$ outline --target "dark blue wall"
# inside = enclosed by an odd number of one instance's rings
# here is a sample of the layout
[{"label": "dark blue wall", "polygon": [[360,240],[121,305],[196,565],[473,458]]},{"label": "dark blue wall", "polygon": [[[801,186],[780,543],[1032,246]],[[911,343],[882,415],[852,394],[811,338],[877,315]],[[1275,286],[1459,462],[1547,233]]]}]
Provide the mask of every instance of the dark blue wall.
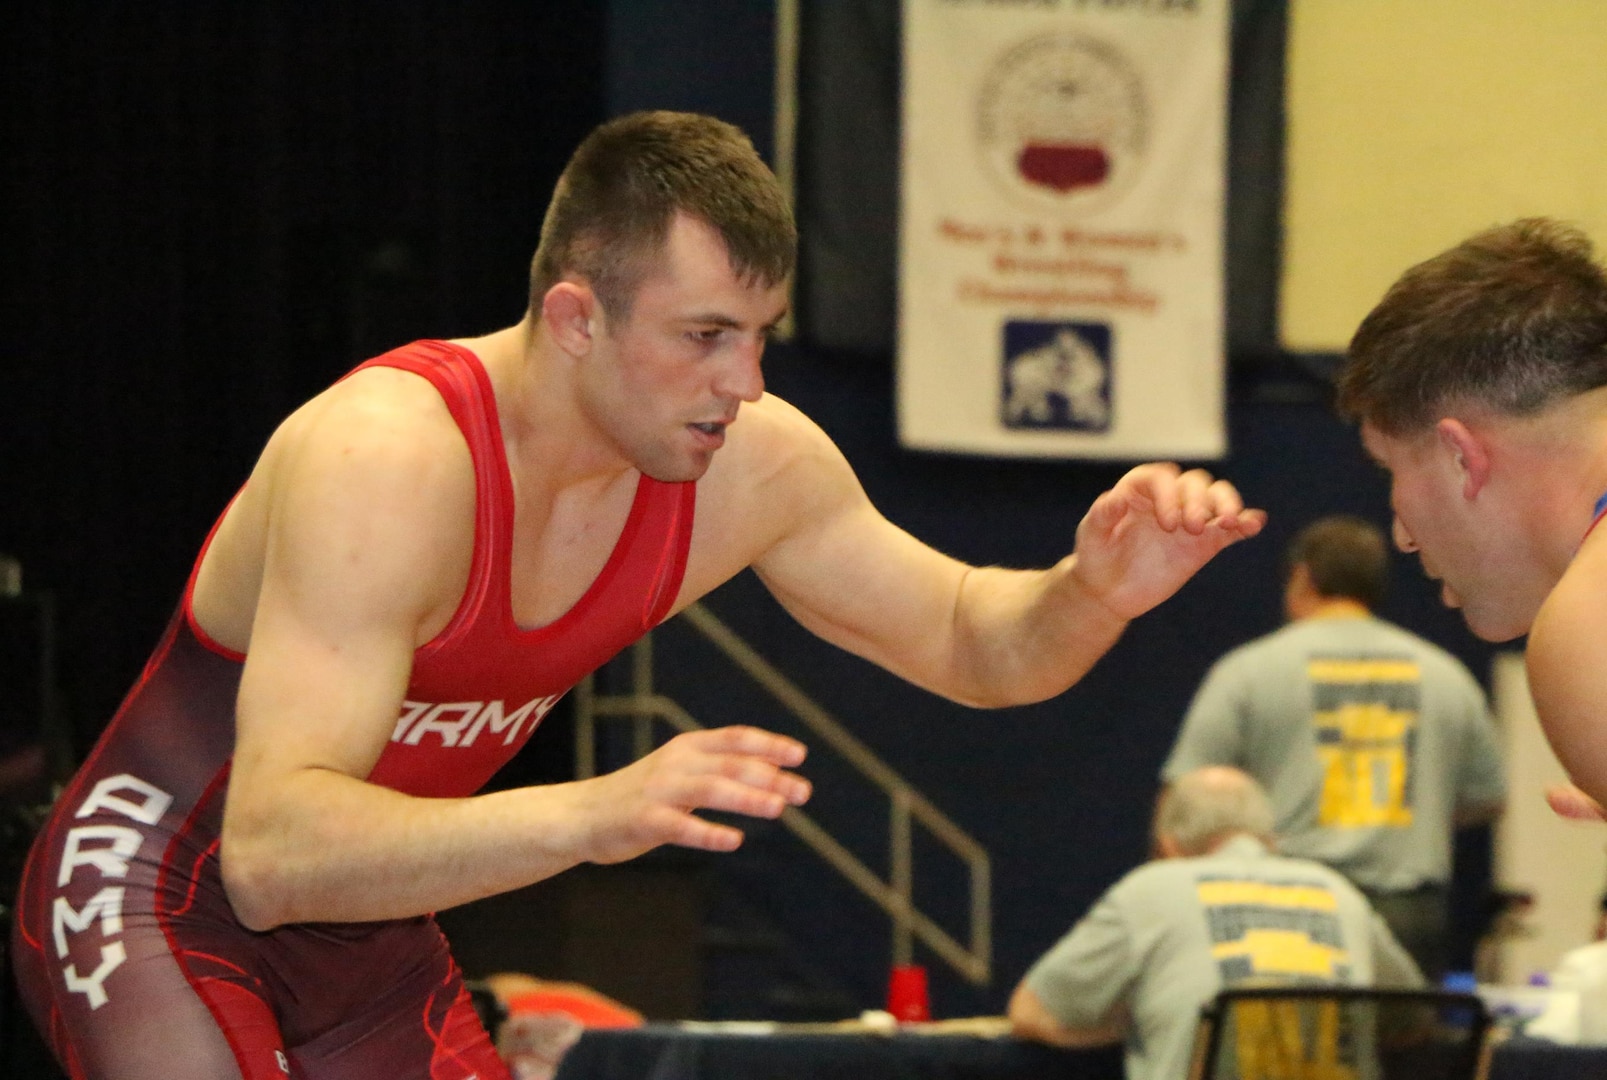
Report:
[{"label": "dark blue wall", "polygon": [[771,161],[773,152],[774,4],[757,0],[702,0],[691,4],[674,0],[616,0],[608,5],[606,29],[606,100],[610,113],[619,114],[644,109],[669,109],[710,113],[738,126],[750,135],[762,156]]}]

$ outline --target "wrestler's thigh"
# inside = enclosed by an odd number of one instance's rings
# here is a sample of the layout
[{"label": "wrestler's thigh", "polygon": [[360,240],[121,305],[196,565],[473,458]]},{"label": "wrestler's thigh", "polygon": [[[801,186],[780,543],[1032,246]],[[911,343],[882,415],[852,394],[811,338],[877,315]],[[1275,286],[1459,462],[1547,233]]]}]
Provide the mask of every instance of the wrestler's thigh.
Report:
[{"label": "wrestler's thigh", "polygon": [[305,1076],[319,1080],[513,1080],[475,1012],[460,973],[443,948],[377,997],[342,1025],[288,1051],[295,1077]]},{"label": "wrestler's thigh", "polygon": [[34,1019],[69,1073],[85,1080],[286,1080],[278,1029],[270,1010],[229,967],[203,960],[211,969],[192,985],[159,928],[136,917],[128,920],[117,942],[122,954],[101,955],[101,963],[118,960],[100,984],[103,994],[93,996],[70,989],[71,981],[92,970],[77,950],[58,960],[49,937],[41,948],[25,945],[15,953],[19,987]]}]

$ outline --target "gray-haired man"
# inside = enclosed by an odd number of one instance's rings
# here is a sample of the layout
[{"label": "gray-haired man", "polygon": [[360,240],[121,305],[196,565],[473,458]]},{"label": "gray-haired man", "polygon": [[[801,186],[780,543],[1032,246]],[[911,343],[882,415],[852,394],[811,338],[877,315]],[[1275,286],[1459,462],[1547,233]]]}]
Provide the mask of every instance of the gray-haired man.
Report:
[{"label": "gray-haired man", "polygon": [[1030,969],[1012,996],[1008,1014],[1017,1035],[1063,1046],[1088,1046],[1125,1040],[1128,1080],[1180,1080],[1186,1073],[1199,1010],[1224,986],[1251,981],[1392,986],[1421,985],[1418,969],[1362,895],[1342,875],[1313,861],[1280,857],[1273,852],[1272,809],[1259,785],[1241,770],[1213,765],[1183,775],[1165,792],[1157,816],[1159,859],[1134,870],[1104,894],[1084,918]]}]

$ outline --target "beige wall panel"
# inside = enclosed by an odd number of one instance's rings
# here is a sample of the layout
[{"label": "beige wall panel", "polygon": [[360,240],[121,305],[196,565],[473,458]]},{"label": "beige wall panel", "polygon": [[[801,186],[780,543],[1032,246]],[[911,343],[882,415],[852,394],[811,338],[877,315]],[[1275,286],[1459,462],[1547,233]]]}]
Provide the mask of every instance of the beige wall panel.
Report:
[{"label": "beige wall panel", "polygon": [[1607,834],[1600,825],[1560,819],[1543,800],[1546,788],[1567,782],[1567,776],[1541,731],[1529,691],[1523,656],[1521,652],[1502,652],[1495,658],[1492,673],[1492,706],[1500,727],[1509,785],[1507,809],[1495,829],[1494,874],[1496,887],[1532,894],[1535,903],[1522,924],[1522,933],[1502,940],[1497,953],[1499,972],[1486,973],[1508,984],[1524,984],[1533,973],[1551,971],[1567,951],[1591,942],[1607,877]]},{"label": "beige wall panel", "polygon": [[1280,336],[1286,348],[1301,351],[1341,351],[1365,314],[1402,270],[1487,226],[1521,216],[1546,215],[1576,221],[1607,247],[1607,3],[1602,0],[1292,0],[1287,83],[1288,130]]}]

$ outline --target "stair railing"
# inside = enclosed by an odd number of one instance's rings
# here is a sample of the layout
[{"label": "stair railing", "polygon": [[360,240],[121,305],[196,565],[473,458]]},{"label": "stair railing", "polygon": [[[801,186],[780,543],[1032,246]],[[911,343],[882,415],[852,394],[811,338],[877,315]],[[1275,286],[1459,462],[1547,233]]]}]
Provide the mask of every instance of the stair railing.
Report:
[{"label": "stair railing", "polygon": [[[802,810],[791,806],[782,813],[781,823],[892,919],[893,964],[911,964],[916,939],[972,984],[987,986],[991,979],[991,873],[989,855],[983,847],[702,604],[691,604],[678,618],[696,630],[889,799],[889,872],[885,880]],[[626,716],[634,720],[633,756],[642,757],[654,748],[653,722],[660,719],[683,733],[705,727],[675,701],[654,691],[651,633],[632,647],[632,693],[599,694],[590,676],[576,687],[576,771],[582,779],[596,774],[596,719]],[[969,945],[963,945],[914,904],[914,828],[918,824],[963,862],[969,871]]]}]

